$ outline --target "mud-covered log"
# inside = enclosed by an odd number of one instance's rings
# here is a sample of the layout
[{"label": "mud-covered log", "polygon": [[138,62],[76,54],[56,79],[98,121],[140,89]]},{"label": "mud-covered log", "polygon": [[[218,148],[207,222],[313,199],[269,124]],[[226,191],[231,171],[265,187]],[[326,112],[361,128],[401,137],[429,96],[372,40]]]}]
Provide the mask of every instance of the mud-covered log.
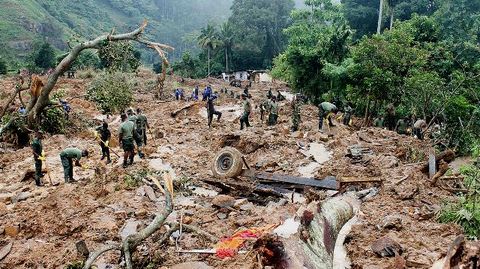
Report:
[{"label": "mud-covered log", "polygon": [[299,236],[291,237],[283,241],[284,242],[288,264],[286,268],[306,268],[329,269],[333,267],[333,254],[337,237],[341,229],[354,215],[354,205],[356,199],[344,196],[332,198],[324,202],[320,205],[316,203],[311,203],[307,208],[303,214]]}]

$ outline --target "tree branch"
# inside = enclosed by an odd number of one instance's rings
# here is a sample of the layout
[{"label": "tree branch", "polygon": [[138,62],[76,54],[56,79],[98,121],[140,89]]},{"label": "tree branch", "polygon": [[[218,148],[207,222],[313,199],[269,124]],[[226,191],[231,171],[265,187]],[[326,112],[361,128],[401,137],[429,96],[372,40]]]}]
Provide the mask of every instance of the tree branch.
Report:
[{"label": "tree branch", "polygon": [[90,268],[97,258],[107,251],[116,250],[121,250],[121,246],[118,244],[114,244],[116,245],[109,245],[105,246],[97,251],[93,253],[90,253],[89,257],[85,263],[83,267],[83,269],[90,269]]}]

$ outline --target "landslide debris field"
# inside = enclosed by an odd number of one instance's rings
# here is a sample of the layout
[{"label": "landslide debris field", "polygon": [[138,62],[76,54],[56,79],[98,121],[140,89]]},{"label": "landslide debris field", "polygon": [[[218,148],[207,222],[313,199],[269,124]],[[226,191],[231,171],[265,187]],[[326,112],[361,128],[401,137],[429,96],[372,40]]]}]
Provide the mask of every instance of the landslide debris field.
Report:
[{"label": "landslide debris field", "polygon": [[[455,238],[463,233],[458,226],[436,222],[435,215],[442,203],[455,199],[451,192],[430,185],[427,174],[420,171],[428,159],[429,145],[413,138],[376,128],[345,127],[340,123],[323,134],[318,131],[318,109],[310,105],[302,105],[302,121],[299,132],[291,133],[291,108],[288,100],[280,103],[279,125],[272,128],[260,123],[259,108],[250,116],[253,127],[240,131],[238,119],[241,113],[241,100],[219,92],[223,87],[241,94],[242,89],[232,87],[220,80],[185,80],[183,86],[188,94],[196,83],[202,88],[209,84],[221,94],[215,107],[223,113],[221,120],[208,129],[206,109],[203,102],[190,103],[185,101],[156,100],[143,84],[138,85],[133,106],[143,108],[151,126],[145,160],[137,157],[134,165],[125,170],[121,166],[121,160],[112,153],[113,164],[107,165],[100,161],[101,151],[91,131],[97,122],[105,118],[84,95],[90,80],[74,79],[61,79],[56,87],[66,92],[66,99],[70,100],[75,128],[67,135],[47,136],[44,140],[48,172],[56,186],[51,186],[45,176],[45,186],[38,188],[30,176],[24,180],[26,171],[34,168],[30,147],[16,150],[8,145],[2,146],[0,178],[0,249],[4,250],[12,242],[10,251],[0,262],[0,268],[62,268],[67,264],[85,260],[75,244],[83,239],[91,252],[112,242],[120,242],[126,236],[142,229],[165,209],[165,196],[150,180],[157,173],[171,170],[174,174],[174,210],[163,227],[134,251],[134,261],[139,268],[192,268],[262,268],[253,247],[258,243],[255,238],[247,240],[238,253],[229,258],[213,253],[184,253],[180,251],[213,249],[217,243],[242,229],[266,228],[265,234],[274,233],[273,229],[288,219],[302,215],[308,202],[326,200],[341,193],[312,188],[283,196],[256,191],[251,179],[242,177],[229,184],[213,177],[211,170],[214,155],[225,146],[234,147],[244,154],[249,167],[258,171],[294,176],[314,177],[320,179],[331,176],[341,179],[356,179],[373,182],[347,184],[342,192],[367,190],[344,244],[353,268],[396,268],[399,258],[378,256],[371,249],[376,240],[386,237],[400,244],[404,267],[428,268],[445,255]],[[85,161],[91,169],[74,168],[75,184],[64,184],[59,152],[69,146],[89,149],[91,156]],[[282,90],[287,98],[292,97],[284,84],[253,84],[251,90],[253,109],[263,101],[269,88]],[[95,263],[98,268],[120,268],[121,260],[119,250],[102,255]],[[199,230],[186,229],[167,238],[163,235],[176,223],[189,225]],[[115,115],[107,120],[116,142],[120,118]],[[13,78],[1,81],[2,97],[13,87]],[[113,150],[120,154],[124,152],[112,141]],[[360,126],[360,120],[354,119],[354,126]],[[86,124],[90,126],[90,130],[80,128]],[[169,78],[169,86],[177,78]],[[143,80],[155,79],[147,76]]]}]

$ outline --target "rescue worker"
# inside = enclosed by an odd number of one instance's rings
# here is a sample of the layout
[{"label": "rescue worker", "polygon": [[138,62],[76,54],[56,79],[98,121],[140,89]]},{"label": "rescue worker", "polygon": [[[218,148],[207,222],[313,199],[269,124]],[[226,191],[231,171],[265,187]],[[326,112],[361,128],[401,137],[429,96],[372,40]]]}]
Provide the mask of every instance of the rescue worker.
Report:
[{"label": "rescue worker", "polygon": [[241,96],[243,101],[243,113],[240,119],[240,123],[241,127],[240,130],[243,130],[245,124],[246,127],[251,127],[249,123],[249,116],[251,112],[251,105],[247,95],[246,94],[242,94]]},{"label": "rescue worker", "polygon": [[421,140],[425,139],[424,138],[424,133],[427,127],[428,126],[426,121],[422,119],[418,119],[415,123],[413,127],[413,132],[416,137]]},{"label": "rescue worker", "polygon": [[294,132],[298,131],[299,130],[299,126],[301,119],[301,102],[297,96],[295,96],[291,103],[292,109],[292,126],[291,131]]},{"label": "rescue worker", "polygon": [[260,104],[260,116],[261,122],[263,125],[264,117],[265,113],[269,111],[270,102],[270,98],[269,98],[265,100]]},{"label": "rescue worker", "polygon": [[384,118],[382,117],[377,117],[374,121],[373,123],[374,127],[383,128],[384,126]]},{"label": "rescue worker", "polygon": [[143,152],[142,154],[143,141],[138,132],[137,125],[138,127],[138,117],[134,112],[133,108],[129,108],[127,111],[128,116],[128,120],[132,122],[134,125],[135,130],[133,133],[133,138],[137,147],[138,154],[140,158],[143,158],[144,156]]},{"label": "rescue worker", "polygon": [[43,186],[43,182],[42,184],[41,179],[43,177],[42,172],[42,158],[44,158],[43,153],[43,148],[42,143],[43,135],[41,131],[37,131],[36,130],[34,139],[32,141],[31,146],[34,160],[35,164],[35,182],[36,186]]},{"label": "rescue worker", "polygon": [[211,96],[212,92],[212,89],[210,85],[208,85],[205,89],[203,93],[203,96],[202,101],[207,101],[207,99]]},{"label": "rescue worker", "polygon": [[150,128],[147,117],[146,116],[140,108],[137,108],[137,130],[139,138],[142,140],[142,143],[145,147],[147,144],[147,129],[151,129]]},{"label": "rescue worker", "polygon": [[267,95],[267,98],[270,99],[273,97],[272,89],[270,88]]},{"label": "rescue worker", "polygon": [[338,112],[338,108],[333,104],[329,102],[322,102],[319,106],[319,130],[322,130],[323,128],[323,124],[324,120],[328,120],[329,127],[330,126],[335,126],[332,121],[331,116],[332,113],[335,114]]},{"label": "rescue worker", "polygon": [[217,122],[220,121],[222,114],[221,112],[215,110],[214,104],[214,100],[218,98],[217,94],[215,92],[214,94],[209,97],[208,97],[206,105],[207,109],[208,117],[208,126],[210,129],[212,122],[214,114],[215,115],[217,115]]},{"label": "rescue worker", "polygon": [[103,160],[107,157],[107,164],[111,164],[110,150],[109,145],[111,137],[111,133],[109,129],[108,128],[108,124],[109,123],[103,122],[102,126],[100,126],[95,130],[98,132],[100,141],[99,140],[100,147],[101,145],[102,155],[101,160]]},{"label": "rescue worker", "polygon": [[405,135],[407,134],[408,122],[408,118],[398,119],[395,129],[395,131],[399,134]]},{"label": "rescue worker", "polygon": [[390,102],[387,106],[385,119],[384,120],[384,124],[387,129],[392,131],[395,130],[396,120],[395,112],[395,108],[393,104],[391,103]]},{"label": "rescue worker", "polygon": [[276,103],[276,97],[272,97],[270,102],[269,109],[269,115],[268,124],[269,126],[273,126],[277,124],[278,116],[278,103]]},{"label": "rescue worker", "polygon": [[[83,151],[77,148],[66,148],[60,153],[60,157],[61,161],[64,171],[64,175],[65,183],[72,183],[76,181],[73,177],[73,165],[80,167],[85,167],[80,164],[81,157],[88,157],[88,152],[87,150],[83,150]],[[74,158],[75,160],[75,165],[73,162]]]},{"label": "rescue worker", "polygon": [[122,147],[124,151],[124,156],[123,167],[125,168],[129,165],[133,164],[134,158],[135,153],[134,152],[135,147],[134,142],[134,138],[135,126],[133,122],[128,120],[127,116],[124,114],[121,115],[122,122],[119,128],[119,142]]},{"label": "rescue worker", "polygon": [[343,124],[347,126],[350,126],[351,117],[353,112],[353,108],[351,107],[351,103],[349,102],[346,103],[348,104],[344,107],[344,111]]}]

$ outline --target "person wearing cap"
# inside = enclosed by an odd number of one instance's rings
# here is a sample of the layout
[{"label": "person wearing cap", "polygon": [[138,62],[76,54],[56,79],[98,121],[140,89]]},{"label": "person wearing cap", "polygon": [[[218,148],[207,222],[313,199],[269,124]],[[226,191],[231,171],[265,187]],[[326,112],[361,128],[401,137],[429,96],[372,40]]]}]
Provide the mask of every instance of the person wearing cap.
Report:
[{"label": "person wearing cap", "polygon": [[240,119],[240,130],[243,130],[245,124],[246,127],[251,127],[249,123],[249,116],[251,112],[251,105],[247,95],[246,94],[242,94],[243,106],[243,113]]},{"label": "person wearing cap", "polygon": [[60,154],[61,161],[64,171],[65,184],[66,183],[72,183],[76,181],[73,177],[73,164],[74,166],[73,160],[75,160],[75,166],[82,167],[83,167],[80,162],[81,158],[84,157],[88,157],[88,152],[87,150],[83,150],[83,151],[77,148],[65,148]]},{"label": "person wearing cap", "polygon": [[329,102],[322,102],[319,106],[319,130],[322,130],[324,120],[328,120],[329,127],[330,126],[334,126],[334,125],[331,118],[332,118],[331,115],[332,113],[335,114],[338,112],[338,108],[333,104]]},{"label": "person wearing cap", "polygon": [[31,147],[32,149],[35,166],[35,183],[38,187],[43,185],[41,181],[42,175],[42,158],[44,158],[43,153],[43,148],[42,143],[43,135],[41,131],[37,131],[36,130],[34,139],[32,140]]}]

